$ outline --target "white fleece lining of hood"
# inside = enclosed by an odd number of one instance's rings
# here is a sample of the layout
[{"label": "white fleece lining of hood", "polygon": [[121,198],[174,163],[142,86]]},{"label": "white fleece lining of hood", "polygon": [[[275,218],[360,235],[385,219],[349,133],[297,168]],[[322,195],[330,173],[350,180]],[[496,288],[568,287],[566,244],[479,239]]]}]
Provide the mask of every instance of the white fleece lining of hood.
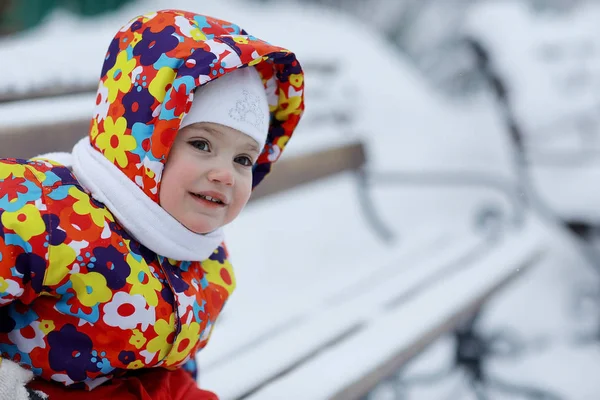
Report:
[{"label": "white fleece lining of hood", "polygon": [[80,183],[91,193],[93,198],[103,203],[113,214],[121,225],[142,244],[159,255],[181,261],[201,261],[207,259],[224,240],[223,229],[220,228],[208,234],[198,234],[189,230],[151,199],[132,181],[120,170],[100,153],[90,145],[88,137],[80,140],[73,149],[73,171]]}]

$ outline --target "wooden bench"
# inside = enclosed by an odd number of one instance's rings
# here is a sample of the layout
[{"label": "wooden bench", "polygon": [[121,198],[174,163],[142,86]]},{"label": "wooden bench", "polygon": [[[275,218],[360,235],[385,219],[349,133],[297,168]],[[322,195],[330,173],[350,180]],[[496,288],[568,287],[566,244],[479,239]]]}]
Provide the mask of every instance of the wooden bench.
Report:
[{"label": "wooden bench", "polygon": [[[349,264],[344,259],[334,266],[324,261],[319,282],[299,278],[293,271],[305,268],[309,277],[316,269],[306,269],[294,254],[274,259],[269,266],[260,265],[261,261],[237,264],[239,286],[221,321],[217,323],[211,343],[199,356],[201,386],[217,391],[222,399],[360,399],[437,339],[452,332],[465,321],[473,318],[488,299],[513,279],[538,262],[543,252],[542,229],[524,211],[524,205],[515,199],[517,190],[477,176],[462,178],[440,174],[422,176],[428,185],[452,182],[459,185],[486,185],[495,188],[513,201],[514,207],[499,235],[488,236],[477,232],[447,233],[441,227],[438,235],[430,234],[407,238],[392,234],[387,248],[373,246],[377,259],[366,255]],[[364,154],[360,144],[280,160],[272,176],[266,178],[261,200],[249,207],[259,207],[264,200],[264,211],[254,208],[244,226],[256,226],[277,202],[282,205],[270,214],[302,213],[298,218],[310,218],[310,211],[303,213],[302,209],[332,195],[326,188],[338,179],[346,182],[344,201],[351,201],[350,195],[357,169],[365,189],[375,182],[394,180],[394,184],[423,185],[419,174],[377,174],[366,170],[362,157],[354,158],[353,153]],[[338,219],[322,217],[321,226],[346,221],[337,235],[352,241],[352,232],[360,229],[361,222],[351,221],[351,212]],[[248,229],[241,228],[228,237],[235,242],[231,246],[236,257],[245,258],[245,249],[235,248],[237,243],[248,242]],[[284,286],[274,299],[260,295],[273,286]],[[278,234],[286,236],[288,230],[303,229],[290,220]],[[335,200],[321,205],[335,214]],[[356,197],[353,209],[358,209],[362,202]],[[347,168],[340,168],[340,161],[346,157]],[[305,190],[296,189],[296,184],[309,185]],[[345,251],[353,252],[353,244],[349,244]],[[293,166],[295,172],[289,173],[288,166]],[[309,175],[313,180],[298,178]],[[301,233],[293,238],[303,240]],[[279,243],[272,246],[278,248],[285,244]]]},{"label": "wooden bench", "polygon": [[0,158],[30,158],[51,151],[70,151],[78,139],[84,137],[89,125],[89,121],[71,121],[53,124],[43,127],[33,127],[10,129],[2,129],[0,126]]},{"label": "wooden bench", "polygon": [[[238,277],[238,288],[217,324],[210,344],[199,356],[201,385],[218,393],[222,399],[359,399],[441,336],[448,334],[475,315],[487,299],[539,259],[543,251],[542,235],[536,222],[515,199],[517,190],[484,177],[387,173],[379,174],[369,170],[365,144],[355,140],[334,141],[330,144],[287,153],[253,195],[247,211],[226,231]],[[432,186],[450,183],[457,186],[486,186],[514,204],[513,210],[497,226],[493,235],[441,226],[435,232],[412,229],[410,235],[400,236],[390,229],[373,198],[373,185]],[[21,157],[59,150],[68,150],[84,131],[85,121],[65,121],[55,125],[55,132],[41,126],[24,129],[17,133],[0,135],[0,149],[12,156],[19,151]],[[280,224],[266,224],[262,222],[276,217]],[[298,136],[299,147],[311,138]],[[261,227],[259,235],[252,235],[257,226]],[[364,235],[368,228],[377,235]],[[56,134],[63,135],[59,146]]]}]

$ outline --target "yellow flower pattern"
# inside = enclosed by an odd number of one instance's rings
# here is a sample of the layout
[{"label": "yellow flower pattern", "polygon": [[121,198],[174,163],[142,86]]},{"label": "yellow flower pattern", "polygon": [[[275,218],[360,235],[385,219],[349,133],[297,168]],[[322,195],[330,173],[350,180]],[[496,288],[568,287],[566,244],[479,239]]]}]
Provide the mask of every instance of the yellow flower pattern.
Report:
[{"label": "yellow flower pattern", "polygon": [[156,78],[150,83],[149,87],[149,91],[152,96],[157,100],[161,102],[163,101],[166,95],[167,88],[170,86],[176,74],[175,70],[169,67],[163,67],[158,70]]},{"label": "yellow flower pattern", "polygon": [[51,332],[54,331],[55,327],[54,322],[51,320],[43,320],[41,321],[40,322],[40,330],[46,335]]},{"label": "yellow flower pattern", "polygon": [[144,260],[137,261],[131,254],[127,256],[127,262],[132,270],[126,280],[131,285],[130,294],[138,294],[142,295],[150,306],[156,306],[158,303],[158,294],[162,288],[162,284],[154,277]]},{"label": "yellow flower pattern", "polygon": [[108,160],[122,167],[127,166],[127,152],[128,152],[136,148],[136,141],[133,136],[125,134],[127,127],[127,122],[124,117],[119,117],[115,122],[112,117],[108,116],[104,123],[104,131],[97,136],[96,142],[99,148]]},{"label": "yellow flower pattern", "polygon": [[0,293],[3,293],[7,291],[9,287],[9,283],[8,282],[5,278],[1,277],[0,278]]},{"label": "yellow flower pattern", "polygon": [[145,366],[143,362],[139,360],[137,360],[127,365],[127,369],[134,369],[132,370],[144,368]]},{"label": "yellow flower pattern", "polygon": [[298,89],[302,87],[304,83],[304,76],[301,74],[291,74],[289,78],[289,80],[292,85],[293,86]]},{"label": "yellow flower pattern", "polygon": [[37,236],[45,232],[46,227],[39,210],[34,204],[27,204],[17,211],[13,212],[5,211],[1,216],[1,222],[4,227],[12,230],[24,240],[29,241],[32,237]]},{"label": "yellow flower pattern", "polygon": [[11,176],[17,178],[23,178],[26,170],[26,168],[24,165],[18,164],[4,163],[0,163],[0,180],[4,180]]},{"label": "yellow flower pattern", "polygon": [[157,336],[149,341],[147,347],[148,351],[152,353],[158,353],[158,359],[160,360],[164,359],[166,355],[173,345],[173,341],[172,339],[175,335],[175,325],[174,314],[172,314],[168,321],[166,320],[161,320],[157,321],[153,328],[156,332]]},{"label": "yellow flower pattern", "polygon": [[99,227],[103,227],[106,220],[111,221],[114,219],[107,209],[98,207],[92,204],[90,197],[83,192],[72,186],[69,190],[69,195],[78,201],[74,202],[73,208],[74,212],[83,216],[90,216],[93,222]]},{"label": "yellow flower pattern", "polygon": [[302,112],[302,108],[303,100],[302,96],[293,94],[289,96],[282,90],[279,91],[279,103],[286,106],[277,111],[275,115],[278,120],[283,121],[287,120],[291,115],[298,114]]},{"label": "yellow flower pattern", "polygon": [[52,267],[47,270],[44,283],[51,286],[59,283],[71,272],[70,268],[74,262],[77,256],[75,250],[64,243],[57,246],[50,245],[49,256],[50,254],[49,265]]},{"label": "yellow flower pattern", "polygon": [[90,136],[92,140],[96,139],[96,138],[98,135],[99,131],[98,124],[97,120],[93,120],[92,123],[92,125],[90,129]]},{"label": "yellow flower pattern", "polygon": [[121,52],[117,57],[115,65],[107,72],[104,84],[108,89],[108,99],[111,103],[115,101],[120,92],[125,93],[129,91],[132,85],[130,74],[136,66],[136,62],[135,59],[129,59],[127,52]]},{"label": "yellow flower pattern", "polygon": [[202,32],[200,28],[193,28],[190,32],[192,38],[198,41],[202,41],[207,39],[206,35]]},{"label": "yellow flower pattern", "polygon": [[144,345],[146,343],[146,339],[143,333],[137,329],[134,329],[132,332],[131,339],[130,337],[129,343],[133,345],[138,349],[141,349]]},{"label": "yellow flower pattern", "polygon": [[171,350],[165,359],[165,365],[168,366],[176,365],[190,355],[191,349],[195,347],[199,341],[200,337],[200,326],[197,322],[193,322],[188,325],[183,325],[178,337]]},{"label": "yellow flower pattern", "polygon": [[102,275],[96,272],[90,272],[86,274],[72,274],[70,278],[71,281],[78,298],[83,305],[87,307],[93,307],[100,303],[108,302],[112,297],[112,291],[107,286],[106,278]]}]

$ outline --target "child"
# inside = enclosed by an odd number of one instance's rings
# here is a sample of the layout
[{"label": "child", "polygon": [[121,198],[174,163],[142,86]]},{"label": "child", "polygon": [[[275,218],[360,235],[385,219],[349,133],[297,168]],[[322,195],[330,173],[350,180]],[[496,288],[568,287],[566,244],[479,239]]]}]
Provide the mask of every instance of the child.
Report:
[{"label": "child", "polygon": [[[303,111],[303,72],[293,53],[257,39],[232,23],[183,11],[165,10],[135,18],[118,32],[109,47],[102,70],[90,134],[73,148],[73,171],[48,159],[0,159],[0,396],[4,377],[15,376],[14,367],[20,364],[36,376],[26,389],[37,389],[55,399],[209,399],[217,396],[196,387],[194,355],[206,345],[214,323],[236,284],[225,247],[221,227],[235,219],[248,200],[252,189],[263,180],[291,137]],[[27,378],[16,378],[11,381],[27,382]]]}]

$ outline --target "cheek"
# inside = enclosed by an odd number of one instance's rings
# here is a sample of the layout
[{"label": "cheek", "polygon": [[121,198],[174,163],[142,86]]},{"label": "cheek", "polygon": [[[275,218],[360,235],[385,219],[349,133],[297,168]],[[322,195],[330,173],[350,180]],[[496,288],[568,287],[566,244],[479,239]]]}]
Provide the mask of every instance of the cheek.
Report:
[{"label": "cheek", "polygon": [[168,178],[168,174],[163,174],[159,194],[159,205],[166,209],[168,208],[171,202],[171,198],[170,193],[172,193],[172,189],[170,187],[170,181]]},{"label": "cheek", "polygon": [[238,201],[240,211],[248,201],[251,195],[252,183],[252,178],[243,177],[245,178],[240,183],[236,189],[236,200]]},{"label": "cheek", "polygon": [[176,157],[168,162],[164,170],[162,178],[161,184],[167,186],[172,190],[183,185],[186,178],[192,170],[192,164],[185,156],[185,154]]},{"label": "cheek", "polygon": [[161,178],[161,182],[159,196],[159,204],[164,207],[168,207],[172,204],[175,194],[177,190],[177,181],[178,177],[177,170],[177,165],[173,164],[168,164],[165,169]]}]

